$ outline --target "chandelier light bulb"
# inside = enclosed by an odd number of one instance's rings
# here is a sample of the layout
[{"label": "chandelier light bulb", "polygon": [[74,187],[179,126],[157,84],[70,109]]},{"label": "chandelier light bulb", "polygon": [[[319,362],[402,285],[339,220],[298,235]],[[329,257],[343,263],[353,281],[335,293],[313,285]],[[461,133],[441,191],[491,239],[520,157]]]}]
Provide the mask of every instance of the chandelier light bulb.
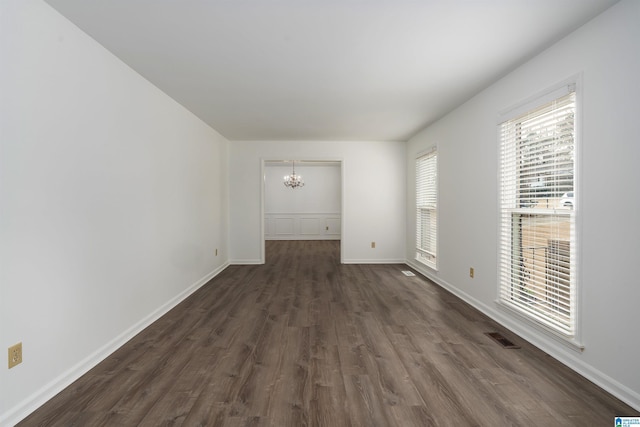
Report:
[{"label": "chandelier light bulb", "polygon": [[298,175],[296,175],[295,170],[295,161],[293,161],[292,166],[292,174],[290,175],[286,175],[284,178],[284,185],[287,187],[294,189],[299,187],[303,187],[305,185],[302,176]]}]

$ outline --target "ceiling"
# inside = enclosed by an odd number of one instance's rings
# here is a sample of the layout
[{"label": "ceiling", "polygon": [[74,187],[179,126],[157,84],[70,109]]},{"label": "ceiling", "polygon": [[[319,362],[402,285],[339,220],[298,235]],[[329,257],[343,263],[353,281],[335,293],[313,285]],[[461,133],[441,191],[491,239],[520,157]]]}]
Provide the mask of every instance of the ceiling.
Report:
[{"label": "ceiling", "polygon": [[406,140],[522,63],[612,5],[617,0],[45,0],[52,6],[139,73],[230,140]]}]

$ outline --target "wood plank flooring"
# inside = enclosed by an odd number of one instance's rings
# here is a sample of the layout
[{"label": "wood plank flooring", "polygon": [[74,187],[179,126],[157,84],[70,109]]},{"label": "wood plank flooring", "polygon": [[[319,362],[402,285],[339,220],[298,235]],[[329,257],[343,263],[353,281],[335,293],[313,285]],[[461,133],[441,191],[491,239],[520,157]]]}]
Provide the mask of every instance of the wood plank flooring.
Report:
[{"label": "wood plank flooring", "polygon": [[[635,415],[639,413],[501,327],[460,300],[420,276],[404,277],[402,265],[339,265],[339,241],[268,241],[266,265],[230,267],[18,425],[87,426],[399,426],[611,426],[615,415]],[[507,351],[485,334],[497,330],[523,348]]]}]

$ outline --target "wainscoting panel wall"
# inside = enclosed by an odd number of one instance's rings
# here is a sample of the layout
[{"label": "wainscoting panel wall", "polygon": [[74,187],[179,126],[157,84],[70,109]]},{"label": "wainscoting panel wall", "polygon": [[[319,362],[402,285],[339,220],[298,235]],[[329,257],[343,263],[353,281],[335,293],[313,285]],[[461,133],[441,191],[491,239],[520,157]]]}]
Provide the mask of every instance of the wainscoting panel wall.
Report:
[{"label": "wainscoting panel wall", "polygon": [[340,240],[341,232],[341,217],[340,213],[265,213],[265,240]]}]

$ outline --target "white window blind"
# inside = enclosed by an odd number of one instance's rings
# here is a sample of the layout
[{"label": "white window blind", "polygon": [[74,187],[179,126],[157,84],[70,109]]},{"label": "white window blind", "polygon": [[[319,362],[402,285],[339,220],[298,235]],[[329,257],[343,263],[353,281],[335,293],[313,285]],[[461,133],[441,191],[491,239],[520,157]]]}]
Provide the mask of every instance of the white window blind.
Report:
[{"label": "white window blind", "polygon": [[576,292],[575,257],[576,244],[574,199],[575,171],[575,90],[569,86],[564,95],[500,124],[501,202],[500,251],[499,256],[500,302],[554,331],[568,337],[575,335]]},{"label": "white window blind", "polygon": [[420,157],[416,161],[416,259],[432,268],[437,269],[437,153],[435,149],[430,152]]}]

